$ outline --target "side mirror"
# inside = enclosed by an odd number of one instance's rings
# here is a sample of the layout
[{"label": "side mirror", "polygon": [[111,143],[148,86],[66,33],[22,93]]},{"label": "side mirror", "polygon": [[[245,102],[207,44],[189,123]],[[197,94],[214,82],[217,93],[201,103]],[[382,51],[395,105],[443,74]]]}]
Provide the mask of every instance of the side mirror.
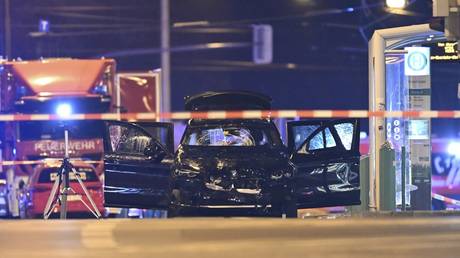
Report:
[{"label": "side mirror", "polygon": [[161,147],[156,144],[151,144],[144,149],[144,155],[150,158],[151,160],[156,161],[161,161],[167,154]]}]

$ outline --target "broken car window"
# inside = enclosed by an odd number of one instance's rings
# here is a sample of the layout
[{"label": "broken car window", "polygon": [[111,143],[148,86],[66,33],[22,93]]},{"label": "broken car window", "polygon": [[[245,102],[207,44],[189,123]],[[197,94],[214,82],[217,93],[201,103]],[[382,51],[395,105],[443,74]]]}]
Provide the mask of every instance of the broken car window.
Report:
[{"label": "broken car window", "polygon": [[110,138],[112,150],[115,152],[124,153],[139,154],[143,154],[145,149],[151,142],[151,138],[135,128],[128,127],[119,125],[111,125],[109,128]]},{"label": "broken car window", "polygon": [[342,124],[338,124],[334,125],[335,128],[338,134],[343,145],[346,150],[351,150],[352,146],[353,134],[354,129],[352,123],[340,123]]},{"label": "broken car window", "polygon": [[309,144],[308,150],[316,150],[324,148],[324,142],[323,135],[322,131],[318,133],[317,133],[311,140]]},{"label": "broken car window", "polygon": [[335,141],[331,132],[329,128],[327,128],[325,129],[326,141],[326,148],[328,148],[335,147],[336,145]]},{"label": "broken car window", "polygon": [[325,128],[325,129],[319,132],[311,138],[309,142],[307,142],[299,149],[298,153],[303,154],[307,154],[312,152],[313,151],[327,148],[331,148],[336,147],[336,143],[331,132],[329,128]]},{"label": "broken car window", "polygon": [[[304,126],[297,126],[293,127],[293,132],[295,136],[294,139],[295,149],[299,149],[304,141],[317,129],[320,127],[316,125],[306,125]],[[322,141],[323,140],[319,141],[322,142]]]},{"label": "broken car window", "polygon": [[261,146],[265,145],[278,144],[279,141],[274,140],[272,135],[270,135],[269,131],[265,129],[256,127],[251,128],[232,126],[225,126],[221,127],[201,127],[191,128],[186,134],[183,144],[195,146]]}]

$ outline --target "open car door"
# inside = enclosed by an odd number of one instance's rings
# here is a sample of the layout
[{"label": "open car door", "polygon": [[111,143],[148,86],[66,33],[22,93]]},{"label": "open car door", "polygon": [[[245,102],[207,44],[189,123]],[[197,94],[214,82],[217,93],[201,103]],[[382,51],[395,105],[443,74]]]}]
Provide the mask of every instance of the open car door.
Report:
[{"label": "open car door", "polygon": [[104,205],[108,207],[147,208],[165,209],[169,207],[171,192],[171,170],[173,146],[173,128],[172,124],[166,123],[141,123],[137,124],[125,122],[113,121],[106,121],[106,135],[104,143],[105,148],[104,161],[105,168],[104,181]]},{"label": "open car door", "polygon": [[342,119],[340,120],[296,121],[288,122],[288,147],[291,153],[291,160],[295,167],[293,180],[295,196],[298,208],[309,208],[335,206],[356,205],[360,204],[359,165],[360,156],[359,149],[359,119]]}]

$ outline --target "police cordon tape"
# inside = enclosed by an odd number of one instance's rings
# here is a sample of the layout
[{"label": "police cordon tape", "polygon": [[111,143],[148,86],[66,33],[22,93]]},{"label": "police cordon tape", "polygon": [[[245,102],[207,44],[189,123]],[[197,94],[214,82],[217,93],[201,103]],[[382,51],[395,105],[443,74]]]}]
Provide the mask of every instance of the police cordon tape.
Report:
[{"label": "police cordon tape", "polygon": [[446,203],[458,206],[460,206],[460,201],[458,200],[457,200],[443,196],[439,194],[432,193],[432,198],[435,199],[442,201]]},{"label": "police cordon tape", "polygon": [[[199,111],[189,112],[149,113],[103,113],[81,114],[71,114],[64,117],[54,114],[0,114],[0,122],[29,121],[60,121],[83,120],[116,120],[139,121],[144,121],[162,119],[180,120],[193,119],[254,119],[277,118],[367,118],[371,117],[392,118],[460,118],[460,110],[448,111],[379,111],[357,110],[243,110],[239,111],[209,111],[203,112]],[[47,161],[21,161],[0,161],[0,165],[6,166],[17,165],[23,165],[42,164]],[[101,161],[84,161],[87,163],[97,163]]]},{"label": "police cordon tape", "polygon": [[[4,161],[0,161],[0,166],[5,166],[24,165],[30,165],[45,164],[51,161],[48,159],[44,159],[42,160],[33,160],[29,161],[25,160],[14,160]],[[104,161],[85,160],[77,159],[80,163],[81,162],[89,164],[102,164],[103,162]],[[54,159],[53,157],[53,161],[61,160],[63,159]],[[70,159],[73,161],[74,159]]]},{"label": "police cordon tape", "polygon": [[60,121],[65,120],[120,120],[137,121],[163,119],[179,120],[192,119],[254,119],[277,118],[367,118],[371,117],[390,118],[460,118],[460,110],[442,111],[380,111],[358,110],[242,110],[240,111],[205,111],[158,113],[105,113],[83,114],[72,114],[64,117],[54,114],[6,114],[0,115],[0,122],[17,121],[41,121],[56,120]]}]

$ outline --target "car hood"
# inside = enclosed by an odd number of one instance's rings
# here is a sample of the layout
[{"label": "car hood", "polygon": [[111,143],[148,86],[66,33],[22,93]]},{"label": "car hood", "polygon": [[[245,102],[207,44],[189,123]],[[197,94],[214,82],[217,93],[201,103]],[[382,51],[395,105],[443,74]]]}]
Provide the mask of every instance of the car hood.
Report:
[{"label": "car hood", "polygon": [[286,167],[289,158],[283,148],[257,147],[238,147],[188,146],[181,146],[178,150],[175,162],[176,168],[183,168],[204,171],[213,170],[211,171],[228,170],[249,169],[266,170],[281,169]]}]

